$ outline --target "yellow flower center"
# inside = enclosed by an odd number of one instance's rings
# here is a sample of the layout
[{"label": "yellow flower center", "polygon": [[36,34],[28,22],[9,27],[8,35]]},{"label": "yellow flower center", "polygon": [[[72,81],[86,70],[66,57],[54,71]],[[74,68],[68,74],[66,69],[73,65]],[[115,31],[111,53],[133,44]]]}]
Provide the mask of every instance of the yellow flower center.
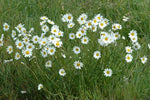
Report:
[{"label": "yellow flower center", "polygon": [[103,26],[105,24],[102,23],[99,25]]},{"label": "yellow flower center", "polygon": [[22,46],[22,43],[18,43],[19,46]]},{"label": "yellow flower center", "polygon": [[99,56],[99,53],[97,53],[96,56]]},{"label": "yellow flower center", "polygon": [[53,30],[53,32],[58,32],[55,30]]},{"label": "yellow flower center", "polygon": [[55,50],[51,49],[50,52],[53,52]]},{"label": "yellow flower center", "polygon": [[7,24],[6,26],[5,24],[5,28],[8,28]]},{"label": "yellow flower center", "polygon": [[105,37],[105,41],[108,41],[108,37]]},{"label": "yellow flower center", "polygon": [[29,55],[30,53],[30,51],[26,51],[26,55]]},{"label": "yellow flower center", "polygon": [[9,51],[12,51],[12,48],[9,48]]},{"label": "yellow flower center", "polygon": [[71,19],[71,16],[68,16],[68,19]]},{"label": "yellow flower center", "polygon": [[88,23],[88,26],[91,26],[91,23]]},{"label": "yellow flower center", "polygon": [[108,74],[110,74],[110,71],[105,72]]},{"label": "yellow flower center", "polygon": [[80,66],[80,63],[77,63],[77,66]]},{"label": "yellow flower center", "polygon": [[130,57],[128,55],[127,59],[130,60]]},{"label": "yellow flower center", "polygon": [[17,58],[21,57],[19,56],[21,55],[17,55]]},{"label": "yellow flower center", "polygon": [[58,46],[61,44],[58,42],[55,44]]}]

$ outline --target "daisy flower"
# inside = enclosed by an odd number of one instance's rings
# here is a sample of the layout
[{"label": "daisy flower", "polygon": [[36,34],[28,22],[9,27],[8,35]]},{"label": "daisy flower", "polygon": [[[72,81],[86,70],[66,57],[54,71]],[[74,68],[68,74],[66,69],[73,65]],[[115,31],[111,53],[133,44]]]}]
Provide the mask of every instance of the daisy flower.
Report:
[{"label": "daisy flower", "polygon": [[111,77],[112,75],[112,70],[107,68],[107,69],[104,70],[104,75],[107,77]]},{"label": "daisy flower", "polygon": [[69,35],[69,39],[71,39],[71,40],[75,39],[75,34],[74,33],[70,33]]},{"label": "daisy flower", "polygon": [[126,53],[132,53],[133,49],[132,51],[131,47],[127,46],[124,48],[126,49]]},{"label": "daisy flower", "polygon": [[86,36],[84,36],[83,38],[82,36],[81,43],[86,44],[88,44],[89,40],[90,39]]},{"label": "daisy flower", "polygon": [[38,43],[39,38],[36,34],[35,37],[34,35],[32,39],[33,43],[36,43],[34,44]]},{"label": "daisy flower", "polygon": [[102,29],[104,29],[107,25],[107,23],[106,25],[104,21],[101,21],[99,24],[99,28]]},{"label": "daisy flower", "polygon": [[22,49],[24,45],[22,41],[17,40],[15,43],[17,48],[20,49]]},{"label": "daisy flower", "polygon": [[8,31],[9,29],[9,25],[6,23],[3,24],[3,29],[4,31]]},{"label": "daisy flower", "polygon": [[86,22],[86,27],[88,28],[92,28],[92,21],[90,20]]},{"label": "daisy flower", "polygon": [[137,42],[138,39],[137,36],[132,37],[130,38],[132,42],[135,42],[133,43]]},{"label": "daisy flower", "polygon": [[41,84],[38,85],[38,90],[41,90],[43,87],[43,85]]},{"label": "daisy flower", "polygon": [[75,54],[79,54],[81,52],[80,47],[76,46],[73,47],[73,51]]},{"label": "daisy flower", "polygon": [[134,50],[138,50],[142,47],[141,46],[138,42],[134,42],[136,43],[133,43],[133,48]]},{"label": "daisy flower", "polygon": [[42,27],[42,31],[45,32],[45,33],[49,31],[49,27],[47,25],[43,25]]},{"label": "daisy flower", "polygon": [[47,51],[43,49],[42,49],[41,53],[43,58],[44,56],[44,58],[47,57]]},{"label": "daisy flower", "polygon": [[68,22],[72,22],[73,21],[73,17],[72,14],[68,13],[70,14],[66,14],[66,21]]},{"label": "daisy flower", "polygon": [[62,41],[55,39],[54,42],[55,47],[59,47],[58,48],[62,47]]},{"label": "daisy flower", "polygon": [[86,23],[86,20],[88,16],[87,15],[83,13],[83,14],[80,15],[77,20],[79,23],[81,25]]},{"label": "daisy flower", "polygon": [[82,37],[82,33],[81,32],[77,32],[76,35],[76,37],[80,39]]},{"label": "daisy flower", "polygon": [[147,57],[145,56],[141,58],[141,61],[144,65],[147,61]]},{"label": "daisy flower", "polygon": [[21,56],[18,52],[16,52],[15,57],[16,60],[19,60]]},{"label": "daisy flower", "polygon": [[49,19],[45,16],[40,17],[41,20],[47,20]]},{"label": "daisy flower", "polygon": [[54,55],[56,51],[56,48],[54,47],[49,47],[48,52],[49,55]]},{"label": "daisy flower", "polygon": [[93,55],[94,58],[97,59],[101,58],[101,54],[100,51],[95,51]]},{"label": "daisy flower", "polygon": [[93,32],[96,32],[97,30],[97,26],[95,25],[93,25],[91,29],[92,29]]},{"label": "daisy flower", "polygon": [[54,41],[56,37],[55,35],[50,35],[48,38],[48,39],[50,42],[54,42]]},{"label": "daisy flower", "polygon": [[53,34],[57,34],[59,31],[59,27],[57,25],[53,25],[51,28],[51,33]]},{"label": "daisy flower", "polygon": [[73,28],[75,24],[74,22],[71,22],[67,24],[68,28]]},{"label": "daisy flower", "polygon": [[52,25],[56,24],[52,21],[50,20],[49,20],[47,20],[48,23]]},{"label": "daisy flower", "polygon": [[11,36],[12,36],[13,39],[16,35],[16,31],[12,30]]},{"label": "daisy flower", "polygon": [[0,46],[3,46],[3,39],[0,39]]},{"label": "daisy flower", "polygon": [[137,31],[133,30],[131,30],[129,34],[129,36],[130,38],[135,37],[137,37]]},{"label": "daisy flower", "polygon": [[28,37],[24,37],[23,39],[23,43],[26,44],[28,44],[30,40]]},{"label": "daisy flower", "polygon": [[98,25],[98,21],[95,17],[92,21],[92,25]]},{"label": "daisy flower", "polygon": [[45,63],[45,67],[51,67],[52,66],[52,62],[50,60]]},{"label": "daisy flower", "polygon": [[64,33],[61,31],[59,31],[56,35],[56,36],[60,37],[64,37],[63,36]]},{"label": "daisy flower", "polygon": [[66,75],[66,73],[64,69],[60,69],[59,71],[59,75],[64,76]]},{"label": "daisy flower", "polygon": [[47,38],[42,38],[39,42],[41,43],[39,44],[45,46],[46,45],[48,41],[47,42]]},{"label": "daisy flower", "polygon": [[127,54],[125,57],[125,59],[128,63],[132,61],[133,58],[131,54]]},{"label": "daisy flower", "polygon": [[46,20],[44,20],[40,22],[40,25],[43,26],[46,22]]},{"label": "daisy flower", "polygon": [[7,49],[8,54],[11,54],[13,51],[13,47],[12,46],[8,46]]},{"label": "daisy flower", "polygon": [[25,26],[20,23],[21,24],[17,25],[18,26],[14,28],[17,30],[20,34],[22,30],[22,28]]},{"label": "daisy flower", "polygon": [[120,38],[120,34],[118,32],[113,34],[114,36],[115,41],[116,40]]},{"label": "daisy flower", "polygon": [[74,67],[77,69],[81,69],[83,67],[83,63],[78,61],[75,61],[74,63]]},{"label": "daisy flower", "polygon": [[129,17],[123,16],[123,19],[121,19],[125,22],[127,22],[129,19]]},{"label": "daisy flower", "polygon": [[99,14],[98,13],[95,17],[95,20],[96,18],[99,23],[103,18],[104,17]]},{"label": "daisy flower", "polygon": [[26,50],[22,50],[22,54],[26,57],[31,57],[32,55],[32,50],[30,49],[24,49]]},{"label": "daisy flower", "polygon": [[33,50],[35,47],[32,43],[28,43],[26,46],[27,49],[29,49]]}]

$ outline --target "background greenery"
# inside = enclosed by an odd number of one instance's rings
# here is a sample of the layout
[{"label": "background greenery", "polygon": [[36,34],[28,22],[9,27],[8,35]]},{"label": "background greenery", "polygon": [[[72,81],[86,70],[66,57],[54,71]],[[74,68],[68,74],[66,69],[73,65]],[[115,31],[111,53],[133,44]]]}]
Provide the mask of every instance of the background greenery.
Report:
[{"label": "background greenery", "polygon": [[[150,35],[149,36],[150,28],[150,0],[0,0],[0,34],[5,33],[5,42],[3,47],[0,47],[0,99],[6,100],[8,99],[13,100],[17,99],[20,100],[24,100],[27,98],[30,100],[60,99],[64,100],[68,99],[95,100],[117,100],[150,99],[150,71],[149,60],[144,66],[139,59],[145,55],[149,58],[150,53],[147,44],[149,43]],[[27,29],[34,27],[35,29],[34,35],[36,34],[40,35],[41,31],[40,24],[39,26],[41,16],[47,16],[52,20],[58,25],[59,25],[61,30],[65,32],[63,39],[63,48],[57,50],[57,52],[54,56],[43,59],[39,53],[39,51],[35,51],[36,58],[31,61],[23,57],[21,60],[5,64],[3,62],[4,59],[9,59],[14,58],[15,51],[19,50],[15,49],[12,55],[8,55],[5,48],[9,45],[14,45],[10,36],[11,30],[20,23],[23,23]],[[68,13],[72,13],[75,21],[80,14],[85,13],[89,16],[88,19],[92,19],[95,15],[99,13],[110,20],[110,22],[116,22],[121,24],[124,28],[119,33],[127,38],[126,41],[122,40],[119,40],[117,46],[111,45],[107,47],[102,47],[96,42],[99,37],[99,33],[93,33],[89,31],[87,36],[90,37],[91,42],[87,45],[81,44],[79,39],[70,42],[68,35],[71,32],[76,32],[78,27],[71,29],[67,29],[67,24],[62,22],[61,19],[62,15]],[[127,37],[130,30],[133,29],[137,30],[139,39],[139,42],[142,46],[140,50],[134,52],[133,55],[134,58],[132,62],[128,64],[125,60],[125,46],[132,44]],[[82,70],[76,70],[73,65],[73,62],[79,59],[81,57],[80,61],[84,62],[84,66]],[[103,68],[110,68],[114,71],[112,77],[108,78],[104,77],[103,72]],[[93,51],[100,50],[102,54],[102,58],[99,60],[95,60],[93,57]],[[73,54],[72,49],[76,45],[81,47],[81,54],[77,55]],[[52,60],[53,64],[52,68],[48,69],[45,68],[45,62],[48,60]],[[3,23],[6,22],[10,25],[10,29],[7,33],[3,31]],[[60,68],[64,68],[67,73],[65,77],[61,77],[58,73]],[[124,15],[130,18],[129,22],[125,23],[121,20]],[[44,89],[40,91],[37,90],[37,85],[41,83],[44,85]],[[67,58],[63,59],[61,55],[62,52],[66,54]],[[26,90],[28,94],[21,94],[20,91],[22,90]],[[24,65],[21,64],[21,61],[26,63]],[[72,55],[72,59],[68,58]],[[127,78],[127,81],[123,81],[126,80],[123,77]]]}]

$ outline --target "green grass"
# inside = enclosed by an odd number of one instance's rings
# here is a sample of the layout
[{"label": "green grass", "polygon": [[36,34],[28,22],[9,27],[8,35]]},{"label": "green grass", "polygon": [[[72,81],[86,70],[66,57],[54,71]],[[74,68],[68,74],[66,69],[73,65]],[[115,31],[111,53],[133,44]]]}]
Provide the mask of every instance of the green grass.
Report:
[{"label": "green grass", "polygon": [[[23,100],[28,98],[30,100],[60,100],[67,100],[65,99],[74,100],[140,100],[138,99],[146,100],[150,99],[150,67],[149,65],[150,53],[147,45],[150,41],[150,34],[149,36],[150,28],[150,6],[150,0],[0,0],[0,34],[5,34],[4,42],[4,46],[0,48],[0,99],[5,100]],[[62,39],[63,43],[63,47],[57,50],[56,54],[53,56],[49,56],[46,58],[42,58],[38,51],[34,51],[33,55],[37,57],[30,61],[26,58],[22,58],[18,61],[14,61],[9,63],[4,64],[3,61],[7,59],[15,58],[14,57],[16,51],[20,52],[19,50],[15,49],[13,54],[9,55],[7,54],[6,49],[8,45],[13,45],[15,48],[15,44],[12,41],[11,34],[11,30],[20,23],[25,24],[25,26],[28,30],[32,27],[36,28],[33,35],[41,35],[40,20],[40,16],[47,16],[57,24],[64,33],[64,37]],[[102,47],[96,42],[99,37],[99,32],[94,33],[89,30],[87,35],[90,39],[90,43],[86,45],[81,44],[80,40],[78,39],[72,41],[67,38],[69,38],[68,34],[71,32],[76,32],[78,28],[78,25],[72,29],[67,29],[67,24],[61,21],[62,14],[66,14],[67,13],[72,13],[75,23],[77,23],[76,20],[80,14],[85,13],[89,16],[88,19],[92,19],[95,15],[99,13],[103,15],[104,17],[109,19],[111,23],[116,22],[121,24],[124,28],[119,32],[126,37],[126,41],[121,39],[117,41],[117,47],[113,44],[106,47]],[[128,34],[132,29],[137,30],[138,34],[138,40],[141,45],[141,49],[133,52],[133,61],[130,63],[126,63],[125,58],[125,46],[131,45],[131,41],[127,38]],[[74,61],[79,60],[79,57],[81,57],[80,61],[84,63],[82,70],[76,70],[73,65]],[[106,78],[103,74],[103,70],[106,68],[110,68],[114,71],[112,77]],[[93,58],[93,51],[100,50],[102,55],[101,59],[97,60]],[[73,46],[80,46],[82,51],[80,55],[75,55],[72,50]],[[7,33],[3,31],[3,23],[7,22],[10,26],[10,29]],[[147,55],[149,61],[145,64],[141,64],[140,57]],[[45,66],[45,62],[50,59],[53,63],[52,68],[46,69]],[[64,68],[67,73],[65,77],[61,77],[58,72],[60,68]],[[130,19],[129,22],[124,23],[122,20],[122,16],[127,15]],[[37,85],[41,83],[45,86],[43,89],[39,91],[37,89]],[[65,53],[67,57],[65,60],[61,55],[61,53]],[[28,92],[25,94],[21,94],[20,91],[25,90]],[[123,77],[125,77],[129,80],[125,82]],[[25,61],[24,65],[20,64]],[[72,58],[68,57],[72,56]]]}]

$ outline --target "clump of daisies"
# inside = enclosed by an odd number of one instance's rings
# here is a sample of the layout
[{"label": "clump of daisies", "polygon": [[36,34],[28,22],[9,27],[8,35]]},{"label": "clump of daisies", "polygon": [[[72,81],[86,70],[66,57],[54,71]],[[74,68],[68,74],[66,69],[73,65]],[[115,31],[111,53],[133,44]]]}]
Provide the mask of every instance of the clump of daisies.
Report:
[{"label": "clump of daisies", "polygon": [[118,40],[120,38],[120,34],[118,32],[114,32],[110,30],[108,31],[110,32],[106,32],[102,31],[100,34],[100,39],[98,39],[98,43],[102,46],[107,46],[112,43],[115,43],[117,39]]},{"label": "clump of daisies", "polygon": [[62,20],[63,22],[67,22],[68,23],[67,26],[69,28],[73,28],[75,24],[73,21],[73,17],[72,14],[68,13],[68,14],[63,15]]}]

